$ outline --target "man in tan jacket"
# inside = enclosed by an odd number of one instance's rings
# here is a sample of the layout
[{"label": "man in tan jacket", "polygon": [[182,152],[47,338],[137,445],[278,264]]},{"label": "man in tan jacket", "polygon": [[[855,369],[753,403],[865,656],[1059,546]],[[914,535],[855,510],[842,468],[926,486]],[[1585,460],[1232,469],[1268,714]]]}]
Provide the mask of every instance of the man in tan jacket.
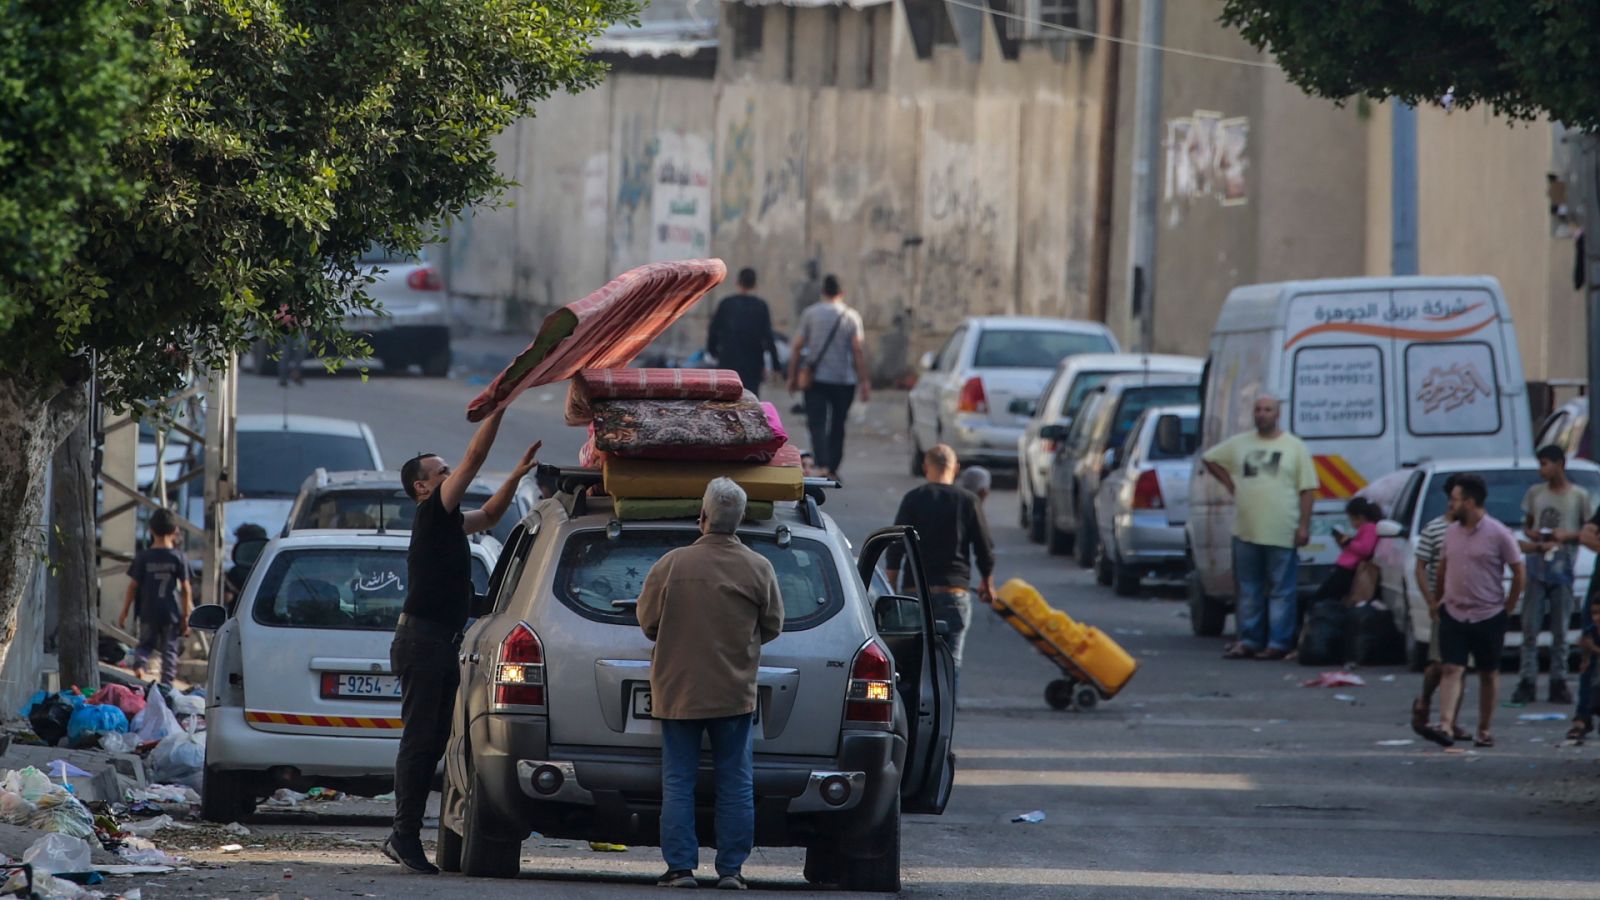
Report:
[{"label": "man in tan jacket", "polygon": [[734,481],[718,477],[707,486],[699,521],[702,536],[691,545],[664,554],[647,575],[637,605],[637,618],[646,636],[655,642],[651,668],[652,713],[661,723],[663,751],[662,776],[661,847],[668,869],[657,884],[668,887],[694,887],[699,845],[695,830],[694,788],[698,769],[702,733],[709,733],[715,771],[718,888],[745,889],[741,868],[753,848],[754,822],[752,726],[757,706],[757,679],[762,645],[778,637],[783,625],[783,602],[774,570],[766,558],[742,544],[734,533],[745,514],[746,494]]}]

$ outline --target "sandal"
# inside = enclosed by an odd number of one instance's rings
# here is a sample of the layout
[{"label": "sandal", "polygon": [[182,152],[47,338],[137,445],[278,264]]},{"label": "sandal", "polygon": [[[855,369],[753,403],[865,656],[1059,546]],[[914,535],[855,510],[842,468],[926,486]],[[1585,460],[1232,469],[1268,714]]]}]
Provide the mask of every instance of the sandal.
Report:
[{"label": "sandal", "polygon": [[1285,660],[1289,655],[1287,651],[1275,648],[1269,648],[1255,657],[1264,661],[1278,661]]},{"label": "sandal", "polygon": [[1464,742],[1473,738],[1473,734],[1465,728],[1458,725],[1453,728],[1452,737],[1457,741]]},{"label": "sandal", "polygon": [[1252,659],[1257,656],[1256,652],[1242,643],[1234,643],[1227,648],[1223,654],[1223,658],[1231,660]]},{"label": "sandal", "polygon": [[1491,748],[1495,746],[1493,735],[1489,732],[1480,730],[1474,739],[1473,743],[1475,747],[1486,748]]},{"label": "sandal", "polygon": [[1414,700],[1411,709],[1411,727],[1414,733],[1424,738],[1428,737],[1427,730],[1429,725],[1428,718],[1429,710],[1420,697]]},{"label": "sandal", "polygon": [[1437,744],[1442,747],[1449,748],[1453,746],[1455,742],[1451,735],[1438,726],[1430,725],[1425,725],[1416,732],[1422,737]]},{"label": "sandal", "polygon": [[1582,721],[1575,721],[1574,725],[1570,728],[1566,735],[1566,740],[1581,743],[1592,729],[1591,723]]}]

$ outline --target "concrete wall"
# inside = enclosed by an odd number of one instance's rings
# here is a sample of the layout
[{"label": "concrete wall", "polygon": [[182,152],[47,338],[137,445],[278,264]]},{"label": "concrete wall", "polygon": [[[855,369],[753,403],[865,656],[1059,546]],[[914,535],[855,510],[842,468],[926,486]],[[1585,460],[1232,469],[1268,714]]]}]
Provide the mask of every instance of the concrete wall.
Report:
[{"label": "concrete wall", "polygon": [[[1016,60],[1004,59],[990,17],[984,16],[982,57],[976,64],[954,45],[937,47],[931,59],[917,59],[902,7],[896,4],[861,9],[764,7],[762,51],[747,58],[734,58],[734,16],[723,14],[716,81],[617,70],[602,87],[578,97],[557,96],[500,140],[499,150],[518,183],[508,208],[479,212],[454,230],[448,250],[449,280],[459,318],[489,328],[529,328],[550,306],[571,300],[629,267],[656,259],[707,254],[757,268],[780,329],[790,327],[800,307],[818,296],[822,273],[836,272],[873,333],[883,375],[901,371],[915,352],[935,346],[964,315],[1009,312],[1080,317],[1086,313],[1099,78],[1091,41],[1060,47],[1024,46]],[[659,240],[665,209],[692,201],[706,203],[707,245],[697,252]],[[679,185],[665,202],[660,182],[667,159],[686,155],[695,176],[709,170],[709,185],[698,195]],[[666,347],[686,354],[699,346],[713,303],[706,303],[670,334]]]}]

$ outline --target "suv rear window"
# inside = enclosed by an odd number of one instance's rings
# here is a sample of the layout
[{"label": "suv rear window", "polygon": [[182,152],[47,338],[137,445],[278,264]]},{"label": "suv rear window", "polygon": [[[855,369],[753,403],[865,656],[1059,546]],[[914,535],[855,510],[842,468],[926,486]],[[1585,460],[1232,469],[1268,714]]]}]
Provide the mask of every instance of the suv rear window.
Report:
[{"label": "suv rear window", "polygon": [[[567,539],[555,578],[555,594],[566,606],[589,619],[637,626],[637,620],[632,609],[617,610],[611,601],[637,599],[651,566],[670,550],[689,545],[700,535],[689,529],[626,530],[613,541],[601,530],[575,532]],[[786,632],[803,630],[827,621],[843,604],[842,589],[828,544],[794,537],[788,547],[779,547],[771,535],[739,534],[740,540],[772,562],[784,601]]]},{"label": "suv rear window", "polygon": [[1083,353],[1108,352],[1114,349],[1107,337],[1103,334],[1029,329],[984,329],[980,334],[973,364],[975,368],[1029,368],[1054,369],[1063,358]]},{"label": "suv rear window", "polygon": [[[325,493],[303,506],[292,528],[297,529],[374,530],[382,523],[383,529],[409,531],[413,526],[417,505],[398,486],[389,488],[335,490]],[[514,509],[508,509],[491,532],[502,544],[506,543],[519,518]],[[462,498],[462,508],[468,510],[482,507],[491,498],[490,494],[470,492]]]},{"label": "suv rear window", "polygon": [[[278,627],[392,631],[402,610],[407,590],[407,552],[400,549],[364,548],[288,550],[275,557],[256,594],[252,606],[255,622]],[[472,578],[475,592],[485,592],[490,572],[475,555],[472,560]]]}]

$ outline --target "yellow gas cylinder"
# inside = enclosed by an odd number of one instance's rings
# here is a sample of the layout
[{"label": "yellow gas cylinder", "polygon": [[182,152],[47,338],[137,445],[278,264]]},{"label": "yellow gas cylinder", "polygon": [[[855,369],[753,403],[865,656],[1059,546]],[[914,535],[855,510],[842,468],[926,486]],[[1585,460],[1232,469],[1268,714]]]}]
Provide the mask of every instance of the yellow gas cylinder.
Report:
[{"label": "yellow gas cylinder", "polygon": [[1074,662],[1099,682],[1108,695],[1114,695],[1127,683],[1138,667],[1138,662],[1110,637],[1095,627],[1082,627],[1083,641],[1073,652]]}]

